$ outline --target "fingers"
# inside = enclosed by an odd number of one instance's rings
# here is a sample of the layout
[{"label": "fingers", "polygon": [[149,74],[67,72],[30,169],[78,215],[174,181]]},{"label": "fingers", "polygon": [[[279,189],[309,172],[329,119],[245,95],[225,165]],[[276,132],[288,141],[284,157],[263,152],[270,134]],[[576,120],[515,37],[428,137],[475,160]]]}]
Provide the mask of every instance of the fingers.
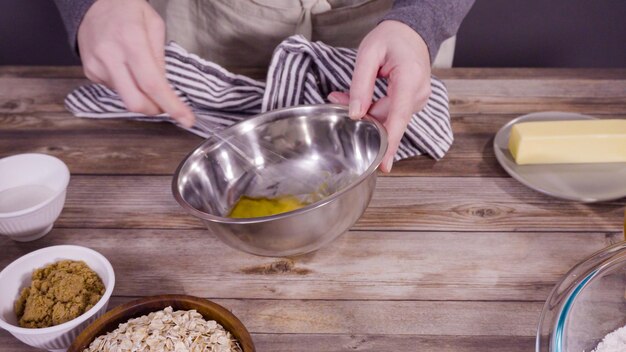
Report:
[{"label": "fingers", "polygon": [[[413,86],[414,83],[407,79],[390,79],[389,96],[386,96],[373,103],[369,109],[368,114],[383,124],[388,134],[388,149],[383,159],[381,166],[381,170],[385,172],[390,172],[393,164],[393,160],[410,119],[412,118],[414,112],[421,110],[430,95],[430,86],[427,84],[418,84]],[[336,104],[347,105],[350,100],[349,94],[342,92],[331,92],[328,97],[329,101]],[[419,91],[416,93],[410,93],[415,90]],[[398,91],[403,93],[396,93]]]},{"label": "fingers", "polygon": [[180,100],[168,83],[157,61],[154,57],[154,53],[147,37],[142,40],[137,40],[129,49],[129,59],[127,65],[137,85],[146,96],[174,119],[178,121],[186,127],[192,127],[194,120],[194,116],[190,109]]},{"label": "fingers", "polygon": [[344,105],[348,105],[350,100],[348,94],[343,92],[339,92],[335,91],[336,92],[331,92],[327,97],[330,102],[334,104]]},{"label": "fingers", "polygon": [[384,124],[387,120],[389,115],[389,111],[391,100],[389,97],[385,96],[377,101],[373,104],[368,112],[371,116],[375,118],[380,122]]},{"label": "fingers", "polygon": [[[404,128],[406,125],[395,126],[395,124],[391,122],[387,123],[391,104],[391,99],[388,97],[384,97],[373,103],[367,113],[374,118],[383,124],[387,130],[391,128],[395,130],[400,129],[400,139],[404,132]],[[345,105],[349,104],[350,98],[347,93],[339,92],[333,92],[329,94],[328,99],[331,103]],[[389,152],[384,156],[381,168],[384,172],[389,172],[391,169],[391,164],[393,161],[393,157],[397,148],[397,144],[392,153]],[[392,140],[390,136],[388,140]],[[392,159],[388,159],[390,155]],[[387,131],[389,136],[391,134]],[[395,131],[393,135],[397,134]]]},{"label": "fingers", "polygon": [[150,7],[145,15],[146,21],[146,31],[148,35],[149,43],[154,57],[157,62],[159,68],[164,75],[165,73],[165,58],[164,54],[165,36],[165,24],[161,17]]},{"label": "fingers", "polygon": [[382,62],[383,55],[380,50],[371,50],[367,45],[363,45],[358,51],[353,75],[350,90],[349,114],[351,118],[356,119],[362,118],[369,109],[371,104],[375,81]]},{"label": "fingers", "polygon": [[157,105],[138,88],[131,74],[126,66],[122,62],[114,67],[109,67],[109,72],[111,72],[111,79],[113,87],[119,94],[128,110],[148,115],[157,115],[162,112]]},{"label": "fingers", "polygon": [[[424,85],[415,79],[415,74],[410,74],[402,73],[403,70],[400,69],[391,73],[389,78],[388,95],[380,99],[371,105],[367,113],[382,123],[387,131],[388,139],[388,148],[380,167],[383,172],[390,172],[393,164],[393,160],[405,131],[408,124],[414,112],[420,110],[428,97],[430,87],[427,85],[424,93],[420,87]],[[342,92],[332,92],[327,98],[333,103],[344,105],[350,101],[352,97]]]},{"label": "fingers", "polygon": [[118,92],[128,110],[149,115],[157,115],[164,111],[183,125],[190,127],[193,123],[194,117],[189,107],[180,100],[166,79],[164,53],[165,29],[163,21],[147,1],[140,0],[97,1],[92,5],[86,14],[79,28],[77,39],[87,77],[96,82],[105,84]]},{"label": "fingers", "polygon": [[[372,104],[368,112],[367,113],[378,120],[379,122],[383,123],[387,120],[388,112],[389,114],[390,99],[385,96]],[[330,93],[327,98],[332,103],[342,105],[348,105],[350,99],[348,94],[343,92],[339,92],[335,91]]]},{"label": "fingers", "polygon": [[[402,137],[413,113],[420,110],[425,103],[430,93],[429,88],[430,70],[428,48],[423,39],[413,30],[404,24],[394,21],[384,21],[377,26],[365,37],[358,50],[355,68],[350,89],[349,102],[350,118],[361,118],[367,111],[384,125],[388,134],[389,145],[381,166],[381,170],[389,172]],[[388,78],[388,86],[387,97],[379,100],[371,106],[375,80],[378,75]],[[345,100],[344,96],[337,96],[333,93],[329,98],[339,102]]]},{"label": "fingers", "polygon": [[109,80],[109,76],[103,64],[99,60],[92,58],[88,60],[83,59],[83,70],[86,77],[91,81],[95,83],[102,84],[106,84]]},{"label": "fingers", "polygon": [[384,124],[388,134],[389,145],[381,166],[384,172],[390,172],[392,167],[394,157],[399,146],[401,139],[415,109],[415,100],[418,95],[420,86],[413,73],[405,72],[400,68],[390,73],[388,94],[389,100],[389,110],[388,117]]}]

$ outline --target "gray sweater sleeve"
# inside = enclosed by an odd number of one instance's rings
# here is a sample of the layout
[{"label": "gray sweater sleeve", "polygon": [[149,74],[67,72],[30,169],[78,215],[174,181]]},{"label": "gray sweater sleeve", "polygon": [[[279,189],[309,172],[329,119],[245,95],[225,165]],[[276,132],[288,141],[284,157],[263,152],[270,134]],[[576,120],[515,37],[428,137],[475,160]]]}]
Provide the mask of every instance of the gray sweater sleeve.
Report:
[{"label": "gray sweater sleeve", "polygon": [[429,49],[430,58],[432,63],[439,49],[440,44],[446,39],[455,35],[462,21],[474,3],[474,0],[396,0],[392,9],[383,18],[383,20],[395,20],[403,23],[409,26],[417,32],[423,38]]},{"label": "gray sweater sleeve", "polygon": [[68,34],[70,45],[78,53],[77,39],[78,29],[85,14],[90,7],[96,0],[54,0],[57,7],[60,13]]}]

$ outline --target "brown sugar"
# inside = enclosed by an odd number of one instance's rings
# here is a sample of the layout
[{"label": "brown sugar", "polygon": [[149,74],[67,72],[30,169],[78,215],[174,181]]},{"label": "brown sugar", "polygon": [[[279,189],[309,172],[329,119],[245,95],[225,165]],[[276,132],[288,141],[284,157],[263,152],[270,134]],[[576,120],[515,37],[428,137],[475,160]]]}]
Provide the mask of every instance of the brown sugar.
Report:
[{"label": "brown sugar", "polygon": [[31,285],[22,290],[20,296],[16,301],[14,307],[21,327],[30,328],[43,328],[60,324],[76,318],[94,306],[104,294],[105,288],[99,276],[82,261],[63,260],[33,271]]}]

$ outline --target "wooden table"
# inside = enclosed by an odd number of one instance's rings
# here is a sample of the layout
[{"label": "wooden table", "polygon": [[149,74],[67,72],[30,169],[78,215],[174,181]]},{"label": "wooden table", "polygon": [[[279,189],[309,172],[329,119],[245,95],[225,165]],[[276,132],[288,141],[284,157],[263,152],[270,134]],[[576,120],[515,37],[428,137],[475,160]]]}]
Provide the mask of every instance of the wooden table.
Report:
[{"label": "wooden table", "polygon": [[[515,115],[552,109],[626,118],[626,70],[455,69],[435,72],[446,81],[450,93],[456,142],[449,154],[439,163],[423,157],[397,163],[391,175],[380,178],[370,208],[352,230],[333,243],[313,254],[295,258],[263,258],[241,253],[222,244],[195,219],[182,211],[170,192],[171,175],[184,155],[201,140],[169,124],[73,118],[63,107],[63,98],[72,88],[85,82],[79,68],[38,68],[0,67],[0,72],[0,157],[23,152],[38,152],[56,155],[68,164],[72,175],[64,210],[50,235],[34,242],[19,243],[0,237],[0,269],[27,252],[51,245],[76,244],[90,247],[104,254],[113,264],[118,279],[110,307],[139,296],[168,293],[185,293],[209,298],[232,310],[252,332],[258,351],[504,351],[532,351],[540,310],[552,286],[573,265],[595,251],[623,239],[624,200],[592,205],[584,205],[551,198],[530,190],[507,176],[495,160],[491,146],[494,133]],[[30,350],[4,331],[0,333],[1,351]]]}]

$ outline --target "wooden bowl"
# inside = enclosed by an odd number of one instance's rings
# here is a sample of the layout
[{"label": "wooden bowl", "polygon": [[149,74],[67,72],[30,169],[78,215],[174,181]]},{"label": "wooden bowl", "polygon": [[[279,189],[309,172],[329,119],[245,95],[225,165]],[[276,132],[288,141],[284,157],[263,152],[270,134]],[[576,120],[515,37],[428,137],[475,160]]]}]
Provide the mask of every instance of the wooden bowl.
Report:
[{"label": "wooden bowl", "polygon": [[175,310],[197,310],[206,320],[214,320],[221,325],[236,338],[244,352],[256,352],[251,336],[240,320],[224,307],[205,299],[186,295],[160,295],[142,298],[117,306],[90,324],[73,342],[67,350],[69,352],[82,352],[97,337],[117,329],[120,324],[126,322],[130,319],[146,315],[152,312],[158,311],[170,306]]}]

